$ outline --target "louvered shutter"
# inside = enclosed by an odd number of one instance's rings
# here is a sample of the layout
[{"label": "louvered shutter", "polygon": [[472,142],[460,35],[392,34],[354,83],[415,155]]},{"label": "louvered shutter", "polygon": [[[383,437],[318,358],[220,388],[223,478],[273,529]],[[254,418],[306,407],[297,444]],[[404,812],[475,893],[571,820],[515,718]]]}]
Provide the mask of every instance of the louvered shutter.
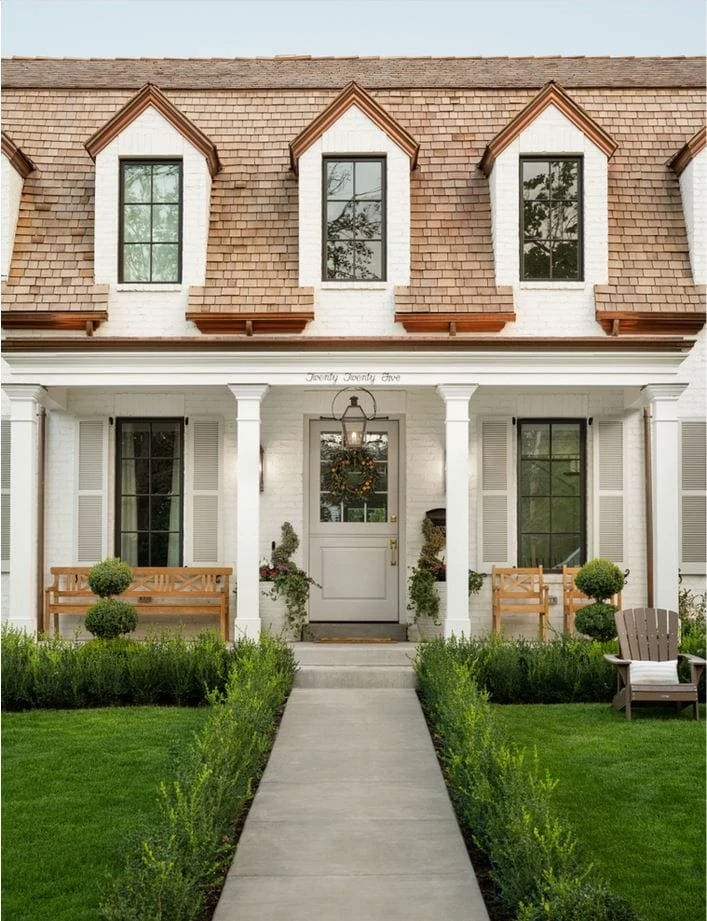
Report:
[{"label": "louvered shutter", "polygon": [[595,423],[596,439],[596,448],[595,459],[597,474],[595,481],[597,485],[595,531],[595,551],[593,555],[608,559],[620,566],[624,561],[624,433],[622,420],[601,420]]},{"label": "louvered shutter", "polygon": [[191,537],[191,557],[193,564],[213,565],[219,563],[220,549],[219,493],[220,483],[220,429],[218,420],[214,419],[193,420],[187,429],[191,435],[191,510],[192,519],[190,529]]},{"label": "louvered shutter", "polygon": [[77,495],[76,562],[81,565],[91,565],[105,558],[107,541],[106,526],[106,426],[103,420],[85,420],[78,423],[78,472]]},{"label": "louvered shutter", "polygon": [[480,504],[481,520],[481,536],[480,541],[482,565],[513,565],[511,558],[514,554],[511,539],[512,527],[511,523],[512,445],[512,428],[509,420],[490,420],[481,421],[481,500]]},{"label": "louvered shutter", "polygon": [[681,571],[686,574],[701,574],[706,572],[707,550],[707,423],[700,421],[695,422],[682,422],[681,430]]},{"label": "louvered shutter", "polygon": [[1,451],[0,464],[0,546],[1,544],[0,555],[1,568],[3,572],[9,571],[10,551],[10,505],[11,501],[10,486],[11,482],[10,478],[11,438],[11,424],[9,419],[3,419],[1,423],[0,444]]}]

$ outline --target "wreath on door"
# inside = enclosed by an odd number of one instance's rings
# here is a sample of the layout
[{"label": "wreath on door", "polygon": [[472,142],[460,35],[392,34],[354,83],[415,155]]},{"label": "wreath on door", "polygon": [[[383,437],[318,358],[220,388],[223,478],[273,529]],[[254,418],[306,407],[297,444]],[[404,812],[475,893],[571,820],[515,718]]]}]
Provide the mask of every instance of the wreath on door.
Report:
[{"label": "wreath on door", "polygon": [[328,461],[322,477],[321,491],[327,493],[334,502],[353,502],[357,500],[366,499],[378,490],[382,484],[383,478],[381,469],[368,449],[364,447],[356,449],[339,448],[334,451]]}]

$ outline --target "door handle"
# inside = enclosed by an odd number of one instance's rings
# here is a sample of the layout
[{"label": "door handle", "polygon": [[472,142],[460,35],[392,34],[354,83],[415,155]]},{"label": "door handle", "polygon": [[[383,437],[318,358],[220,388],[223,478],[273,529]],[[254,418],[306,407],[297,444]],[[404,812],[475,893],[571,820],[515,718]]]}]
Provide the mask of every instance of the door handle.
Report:
[{"label": "door handle", "polygon": [[390,566],[397,566],[397,553],[398,543],[397,539],[393,537],[394,538],[390,538],[389,544],[391,556],[390,559]]}]

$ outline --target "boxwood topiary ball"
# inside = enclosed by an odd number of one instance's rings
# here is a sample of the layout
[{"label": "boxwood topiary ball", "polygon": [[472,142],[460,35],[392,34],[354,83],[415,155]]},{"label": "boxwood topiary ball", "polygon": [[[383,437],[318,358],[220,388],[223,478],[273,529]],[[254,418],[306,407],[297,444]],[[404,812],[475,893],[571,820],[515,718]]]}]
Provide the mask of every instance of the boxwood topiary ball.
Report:
[{"label": "boxwood topiary ball", "polygon": [[130,603],[116,599],[104,599],[97,602],[88,609],[85,619],[86,629],[95,636],[104,639],[112,639],[135,630],[137,623],[137,614],[134,607]]},{"label": "boxwood topiary ball", "polygon": [[117,595],[126,590],[133,580],[133,575],[130,566],[119,558],[110,558],[102,561],[91,568],[88,574],[88,584],[93,592],[103,598]]}]

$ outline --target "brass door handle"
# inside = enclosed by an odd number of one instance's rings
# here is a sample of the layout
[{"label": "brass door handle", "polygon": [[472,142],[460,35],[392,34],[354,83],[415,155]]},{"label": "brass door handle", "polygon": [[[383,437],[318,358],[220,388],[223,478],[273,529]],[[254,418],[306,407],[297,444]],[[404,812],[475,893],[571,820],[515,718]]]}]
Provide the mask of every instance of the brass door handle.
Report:
[{"label": "brass door handle", "polygon": [[397,566],[397,554],[398,542],[396,538],[390,538],[389,544],[391,555],[390,566]]}]

